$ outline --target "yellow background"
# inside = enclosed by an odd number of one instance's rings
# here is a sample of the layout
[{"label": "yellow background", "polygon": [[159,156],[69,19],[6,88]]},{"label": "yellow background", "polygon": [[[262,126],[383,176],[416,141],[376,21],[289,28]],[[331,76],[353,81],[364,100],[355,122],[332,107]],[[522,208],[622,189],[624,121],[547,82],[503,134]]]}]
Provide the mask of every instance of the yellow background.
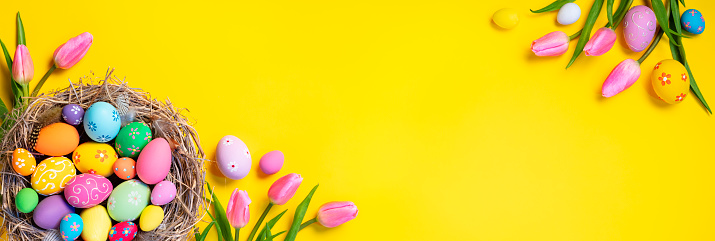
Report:
[{"label": "yellow background", "polygon": [[[285,209],[291,209],[275,230],[286,228],[296,206],[314,184],[320,183],[307,216],[313,216],[321,203],[337,200],[355,201],[360,210],[358,218],[333,230],[314,225],[298,235],[298,240],[715,240],[713,119],[690,94],[681,105],[667,105],[653,96],[650,80],[651,70],[659,60],[671,58],[666,37],[643,66],[641,79],[626,91],[607,100],[600,95],[601,85],[611,69],[623,59],[641,57],[628,49],[620,36],[613,50],[601,57],[580,57],[571,69],[564,69],[572,51],[560,57],[535,57],[529,50],[530,41],[557,29],[571,34],[581,27],[593,1],[577,1],[582,10],[581,21],[565,27],[555,23],[556,13],[528,14],[527,9],[543,7],[551,1],[278,1],[50,1],[46,2],[4,1],[0,10],[0,36],[8,46],[15,46],[15,12],[23,13],[29,48],[36,66],[34,84],[50,66],[52,51],[63,42],[86,30],[94,35],[94,43],[84,60],[70,70],[57,70],[43,89],[62,88],[92,71],[101,76],[110,65],[134,87],[144,88],[159,100],[169,96],[176,106],[188,108],[210,159],[221,136],[232,134],[242,139],[250,148],[254,161],[251,174],[243,180],[229,181],[211,169],[208,181],[217,186],[224,206],[233,188],[246,189],[253,200],[251,207],[254,223],[267,203],[267,189],[276,178],[291,172],[302,174],[305,179],[294,200],[272,211],[270,217]],[[708,27],[703,35],[685,40],[688,58],[704,96],[715,106],[715,70],[712,66],[714,34]],[[259,175],[258,160],[266,151],[283,150],[287,161],[278,175]],[[506,6],[521,10],[521,24],[511,31],[498,29],[491,21],[491,13]],[[700,9],[707,20],[715,19],[715,3],[689,0],[688,6]],[[10,100],[9,84],[2,85],[2,100]],[[2,63],[0,78],[6,84],[8,73]],[[606,23],[605,9],[596,26]]]}]

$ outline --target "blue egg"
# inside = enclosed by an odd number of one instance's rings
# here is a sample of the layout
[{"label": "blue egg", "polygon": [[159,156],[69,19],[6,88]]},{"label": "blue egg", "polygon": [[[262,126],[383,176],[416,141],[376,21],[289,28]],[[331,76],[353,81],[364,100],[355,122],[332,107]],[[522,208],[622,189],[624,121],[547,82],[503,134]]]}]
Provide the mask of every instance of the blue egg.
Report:
[{"label": "blue egg", "polygon": [[114,139],[119,132],[121,125],[120,117],[116,108],[110,104],[105,102],[96,102],[89,107],[85,113],[83,124],[85,131],[90,138],[95,141],[101,143],[105,143]]},{"label": "blue egg", "polygon": [[61,219],[60,224],[60,232],[61,236],[64,241],[71,241],[75,240],[79,237],[83,230],[84,225],[82,218],[78,215],[74,213],[71,213],[66,215]]},{"label": "blue egg", "polygon": [[702,34],[705,28],[705,24],[704,19],[702,15],[698,10],[694,9],[687,9],[683,14],[681,18],[682,27],[687,31],[694,34]]}]

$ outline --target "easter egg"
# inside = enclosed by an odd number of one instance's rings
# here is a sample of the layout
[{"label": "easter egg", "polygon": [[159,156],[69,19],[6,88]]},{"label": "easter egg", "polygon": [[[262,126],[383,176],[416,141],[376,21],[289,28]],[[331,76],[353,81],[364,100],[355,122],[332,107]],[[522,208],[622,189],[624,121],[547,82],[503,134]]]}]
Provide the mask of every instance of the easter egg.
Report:
[{"label": "easter egg", "polygon": [[83,210],[80,215],[85,225],[83,230],[81,234],[82,239],[86,241],[102,241],[107,240],[108,235],[112,225],[111,221],[107,214],[107,211],[103,205],[99,205]]},{"label": "easter egg", "polygon": [[65,198],[70,205],[76,208],[87,208],[92,207],[102,202],[108,198],[113,189],[112,183],[106,178],[100,175],[94,174],[81,174],[72,178],[66,185],[64,192]]},{"label": "easter egg", "polygon": [[36,191],[30,188],[22,188],[17,194],[15,198],[15,203],[18,210],[23,213],[30,213],[35,209],[38,204],[39,197]]},{"label": "easter egg", "polygon": [[119,114],[116,108],[110,104],[105,102],[96,102],[89,107],[85,113],[83,125],[86,133],[94,141],[102,143],[110,141],[116,137],[121,127],[121,123]]},{"label": "easter egg", "polygon": [[653,39],[657,25],[655,14],[648,6],[640,5],[632,8],[627,12],[623,21],[624,30],[623,31],[626,42],[629,47],[632,51],[638,52],[642,51],[648,47]]},{"label": "easter egg", "polygon": [[71,125],[75,126],[80,125],[82,121],[84,116],[84,112],[83,108],[76,104],[70,104],[65,106],[64,106],[62,110],[62,117],[65,122]]},{"label": "easter egg", "polygon": [[73,213],[75,211],[73,207],[66,203],[64,197],[61,195],[52,195],[42,200],[37,206],[33,213],[33,219],[36,224],[41,228],[46,229],[55,229],[59,228],[60,222],[63,217],[68,214]]},{"label": "easter egg", "polygon": [[280,151],[276,150],[267,153],[260,158],[259,166],[264,173],[269,175],[277,173],[282,167],[284,162],[284,154]]},{"label": "easter egg", "polygon": [[113,166],[118,157],[111,145],[105,143],[89,142],[85,142],[78,146],[72,155],[73,162],[79,171],[83,173],[96,174],[106,177],[112,176],[113,170]]},{"label": "easter egg", "polygon": [[76,148],[79,143],[79,135],[76,128],[65,123],[54,123],[42,128],[39,133],[34,149],[43,154],[50,156],[63,156],[69,154]]},{"label": "easter egg", "polygon": [[127,180],[129,180],[135,177],[136,173],[135,165],[136,165],[135,161],[132,159],[128,157],[123,157],[116,160],[113,166],[115,175],[122,179]]},{"label": "easter egg", "polygon": [[51,157],[44,160],[38,165],[36,170],[31,177],[31,184],[33,189],[42,195],[49,195],[56,194],[63,191],[67,182],[76,175],[75,167],[71,161],[64,157]]},{"label": "easter egg", "polygon": [[684,66],[680,62],[670,59],[669,59],[658,62],[654,68],[652,77],[651,78],[654,90],[661,100],[665,101],[667,103],[672,104],[681,103],[688,93],[690,85],[690,78]]},{"label": "easter egg", "polygon": [[17,148],[12,155],[12,166],[14,171],[23,176],[27,176],[33,174],[36,168],[36,160],[34,156],[30,152],[25,149],[21,148]]},{"label": "easter egg", "polygon": [[170,170],[171,164],[171,150],[167,141],[162,138],[157,138],[147,144],[139,155],[136,163],[137,175],[142,181],[148,184],[155,184],[161,182],[166,177]]},{"label": "easter egg", "polygon": [[175,198],[177,190],[175,185],[171,182],[167,181],[162,181],[155,185],[151,193],[151,203],[154,205],[164,205],[170,202]]},{"label": "easter egg", "polygon": [[492,19],[495,24],[502,28],[507,29],[512,29],[518,25],[519,21],[519,16],[516,10],[511,8],[505,8],[497,11],[493,14]]},{"label": "easter egg", "polygon": [[110,230],[109,235],[109,241],[129,241],[133,240],[136,236],[138,229],[136,224],[130,221],[126,221],[115,224]]},{"label": "easter egg", "polygon": [[147,124],[139,122],[132,122],[122,128],[116,138],[115,143],[115,147],[119,155],[123,157],[127,157],[136,158],[144,147],[152,140],[152,135],[151,130]]},{"label": "easter egg", "polygon": [[64,241],[72,241],[77,239],[83,231],[84,225],[83,219],[78,215],[74,213],[71,213],[66,215],[61,219],[60,224],[60,233]]},{"label": "easter egg", "polygon": [[139,217],[143,209],[148,205],[150,196],[150,191],[148,186],[140,181],[134,179],[125,181],[115,187],[107,202],[107,207],[110,217],[117,222],[128,221],[133,221]]},{"label": "easter egg", "polygon": [[250,153],[245,143],[236,137],[231,135],[227,135],[220,140],[217,146],[216,154],[217,164],[222,174],[231,179],[236,180],[244,178],[248,173],[250,171],[252,162]]},{"label": "easter egg", "polygon": [[164,218],[164,212],[162,208],[154,205],[149,205],[142,211],[140,220],[139,225],[142,231],[151,231],[155,229],[160,225]]},{"label": "easter egg", "polygon": [[579,19],[581,15],[581,10],[579,6],[577,4],[573,3],[565,3],[560,9],[557,15],[557,22],[560,24],[565,25],[569,25],[574,23],[579,20]]},{"label": "easter egg", "polygon": [[705,28],[705,24],[703,16],[699,10],[693,9],[688,9],[682,14],[681,21],[682,27],[687,31],[694,34],[702,34]]}]

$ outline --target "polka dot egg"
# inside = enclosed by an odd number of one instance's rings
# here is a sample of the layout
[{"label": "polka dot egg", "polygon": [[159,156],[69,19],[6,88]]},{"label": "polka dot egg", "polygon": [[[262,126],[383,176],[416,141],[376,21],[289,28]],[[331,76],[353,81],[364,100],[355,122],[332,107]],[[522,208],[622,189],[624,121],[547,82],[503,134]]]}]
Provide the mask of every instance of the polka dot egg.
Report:
[{"label": "polka dot egg", "polygon": [[175,198],[177,191],[175,186],[172,182],[166,181],[162,181],[155,185],[151,193],[151,203],[154,205],[164,205],[170,202]]},{"label": "polka dot egg", "polygon": [[114,174],[118,177],[125,180],[129,180],[134,178],[136,174],[136,168],[135,170],[136,163],[132,158],[124,157],[116,160],[113,166]]},{"label": "polka dot egg", "polygon": [[30,152],[25,149],[21,148],[17,148],[12,155],[12,166],[14,170],[18,173],[23,176],[27,176],[33,174],[36,168],[36,160],[34,156]]},{"label": "polka dot egg", "polygon": [[654,90],[660,99],[667,103],[672,104],[681,103],[688,93],[690,78],[684,66],[677,61],[670,59],[661,61],[654,66],[653,74],[651,78]]}]

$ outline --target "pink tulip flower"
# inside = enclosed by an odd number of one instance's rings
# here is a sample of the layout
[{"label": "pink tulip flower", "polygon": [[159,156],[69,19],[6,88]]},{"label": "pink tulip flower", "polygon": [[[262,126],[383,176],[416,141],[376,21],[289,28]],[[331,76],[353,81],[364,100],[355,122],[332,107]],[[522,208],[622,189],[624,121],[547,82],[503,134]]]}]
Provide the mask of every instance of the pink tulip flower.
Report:
[{"label": "pink tulip flower", "polygon": [[332,228],[340,225],[353,219],[357,217],[358,211],[356,205],[352,202],[330,202],[322,205],[319,209],[317,217],[318,222],[325,227]]},{"label": "pink tulip flower", "polygon": [[55,51],[53,55],[54,60],[57,67],[62,69],[66,69],[70,68],[79,62],[85,55],[89,49],[93,42],[93,37],[89,32],[85,32],[73,38],[72,38],[65,43],[59,46]]},{"label": "pink tulip flower", "polygon": [[617,65],[611,72],[603,84],[602,89],[602,95],[605,97],[611,97],[623,91],[633,85],[637,81],[641,74],[640,63],[632,59],[626,59]]},{"label": "pink tulip flower", "polygon": [[570,40],[569,36],[565,33],[561,31],[556,31],[545,35],[542,37],[532,42],[531,49],[537,56],[558,56],[563,54],[567,52]]},{"label": "pink tulip flower", "polygon": [[249,221],[250,217],[250,212],[249,205],[251,201],[246,191],[242,190],[235,189],[232,194],[229,200],[226,213],[228,221],[232,227],[237,228],[241,228],[247,225]]},{"label": "pink tulip flower", "polygon": [[272,204],[282,205],[288,202],[294,195],[296,191],[300,185],[303,179],[299,174],[292,173],[287,175],[280,178],[273,183],[268,192],[268,196]]},{"label": "pink tulip flower", "polygon": [[22,85],[27,85],[33,79],[34,73],[34,65],[32,59],[26,46],[24,45],[18,45],[16,50],[12,67],[12,76],[16,82]]},{"label": "pink tulip flower", "polygon": [[584,51],[586,56],[599,56],[606,53],[613,47],[616,40],[616,33],[612,29],[607,27],[604,27],[597,30],[584,47]]}]

